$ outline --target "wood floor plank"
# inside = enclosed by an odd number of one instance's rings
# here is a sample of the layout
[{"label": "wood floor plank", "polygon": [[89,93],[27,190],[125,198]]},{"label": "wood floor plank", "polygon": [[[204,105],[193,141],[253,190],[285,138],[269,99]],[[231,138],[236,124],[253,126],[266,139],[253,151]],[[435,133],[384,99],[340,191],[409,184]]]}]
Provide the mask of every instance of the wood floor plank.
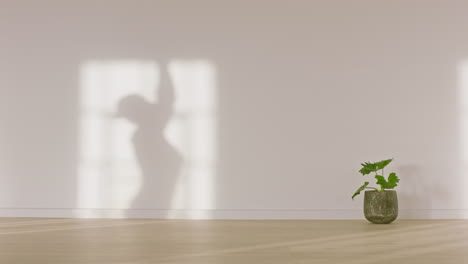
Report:
[{"label": "wood floor plank", "polygon": [[61,219],[0,219],[0,263],[88,264],[125,263],[139,264],[156,263],[178,264],[243,263],[299,263],[335,264],[339,263],[356,264],[377,263],[381,264],[400,263],[424,264],[441,263],[468,263],[468,220],[401,220],[389,225],[375,225],[362,221],[223,221],[189,220]]}]

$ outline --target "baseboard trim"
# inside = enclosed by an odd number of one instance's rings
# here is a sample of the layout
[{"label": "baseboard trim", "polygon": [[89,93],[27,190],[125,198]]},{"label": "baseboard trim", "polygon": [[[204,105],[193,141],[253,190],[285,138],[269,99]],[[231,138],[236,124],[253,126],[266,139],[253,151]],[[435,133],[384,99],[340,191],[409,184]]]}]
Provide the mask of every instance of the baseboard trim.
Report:
[{"label": "baseboard trim", "polygon": [[[258,220],[290,220],[294,219],[301,220],[344,220],[363,219],[363,215],[362,210],[357,209],[343,210],[303,209],[305,210],[285,210],[255,209],[247,210],[239,209],[233,210],[229,209],[203,210],[184,210],[122,209],[58,209],[18,208],[0,208],[0,217],[29,217],[52,218],[130,218],[141,219],[145,218],[152,219],[209,219]],[[401,209],[399,213],[399,219],[468,219],[468,209],[461,209],[457,210],[449,209],[424,210],[408,209]]]}]

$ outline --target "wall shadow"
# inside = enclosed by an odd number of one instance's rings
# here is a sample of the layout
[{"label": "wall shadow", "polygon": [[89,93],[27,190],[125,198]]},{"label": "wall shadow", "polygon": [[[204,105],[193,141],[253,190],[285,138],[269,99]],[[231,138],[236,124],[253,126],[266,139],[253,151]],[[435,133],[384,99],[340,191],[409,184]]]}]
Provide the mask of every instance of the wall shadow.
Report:
[{"label": "wall shadow", "polygon": [[125,118],[137,127],[131,139],[134,150],[141,173],[141,187],[129,206],[129,209],[165,209],[170,208],[174,190],[179,174],[183,160],[181,155],[178,151],[167,139],[164,134],[165,129],[173,114],[175,98],[175,93],[173,85],[167,70],[167,65],[161,65],[161,76],[159,88],[157,91],[157,101],[154,103],[149,102],[139,95],[133,94],[126,96],[118,102],[118,110],[117,117]]},{"label": "wall shadow", "polygon": [[415,217],[421,217],[427,219],[431,219],[431,212],[430,210],[432,205],[431,196],[431,191],[432,187],[423,174],[421,166],[410,164],[398,166],[398,169],[404,178],[403,180],[405,184],[404,188],[401,188],[398,192],[400,203],[402,205],[404,205],[403,210],[407,209],[407,210],[412,212],[417,209],[416,215],[409,215],[404,217],[414,218]]},{"label": "wall shadow", "polygon": [[450,196],[449,192],[444,187],[437,184],[427,177],[423,167],[415,164],[405,164],[398,167],[398,170],[402,176],[404,183],[401,187],[398,192],[400,203],[402,205],[403,213],[405,218],[430,219],[434,219],[433,210],[438,209],[433,207],[433,200],[435,201],[443,199]]}]

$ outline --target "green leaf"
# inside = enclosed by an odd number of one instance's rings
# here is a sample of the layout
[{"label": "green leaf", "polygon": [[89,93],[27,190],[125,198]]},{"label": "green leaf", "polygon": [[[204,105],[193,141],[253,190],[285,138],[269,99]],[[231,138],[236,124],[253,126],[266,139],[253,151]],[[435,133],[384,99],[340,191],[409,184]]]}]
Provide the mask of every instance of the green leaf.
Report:
[{"label": "green leaf", "polygon": [[398,184],[400,180],[397,176],[396,173],[390,173],[389,177],[388,178],[388,182],[390,189],[391,189],[395,188]]},{"label": "green leaf", "polygon": [[365,162],[366,163],[361,163],[362,167],[363,166],[359,171],[362,175],[366,175],[376,171],[376,165],[375,163]]},{"label": "green leaf", "polygon": [[361,163],[362,167],[359,171],[362,175],[366,175],[372,173],[370,172],[375,172],[384,168],[394,160],[392,159],[386,159],[388,160],[384,160],[373,163],[369,162]]},{"label": "green leaf", "polygon": [[376,175],[375,177],[377,180],[377,184],[381,185],[382,189],[392,189],[396,187],[399,181],[399,179],[396,175],[396,173],[390,173],[389,177],[388,178],[388,182],[384,177],[380,175]]},{"label": "green leaf", "polygon": [[388,160],[383,160],[375,163],[378,171],[379,170],[380,170],[384,168],[394,160],[392,159],[386,159]]},{"label": "green leaf", "polygon": [[381,185],[383,189],[384,187],[385,189],[385,185],[386,187],[388,183],[385,178],[386,177],[384,177],[380,175],[376,175],[375,177],[377,180],[377,184]]},{"label": "green leaf", "polygon": [[369,182],[365,182],[360,188],[359,186],[359,189],[353,194],[352,199],[354,199],[354,197],[360,194],[360,192],[364,190],[369,184]]}]

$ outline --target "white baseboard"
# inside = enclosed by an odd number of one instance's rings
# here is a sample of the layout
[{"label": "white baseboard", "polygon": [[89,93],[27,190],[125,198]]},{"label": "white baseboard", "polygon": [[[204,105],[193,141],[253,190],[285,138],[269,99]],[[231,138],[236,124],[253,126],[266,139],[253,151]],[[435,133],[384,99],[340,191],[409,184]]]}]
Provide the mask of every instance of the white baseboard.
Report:
[{"label": "white baseboard", "polygon": [[[222,219],[245,220],[291,220],[295,219],[300,220],[344,220],[363,219],[363,214],[362,210],[324,210],[320,209],[288,210],[272,210],[268,209],[236,210],[166,210],[110,209],[66,209],[0,208],[0,217],[31,217],[54,218],[132,218],[139,219],[143,218],[156,219]],[[399,219],[468,219],[468,209],[452,210],[453,209],[446,210],[442,209],[436,210],[416,210],[402,209],[399,213]]]}]

